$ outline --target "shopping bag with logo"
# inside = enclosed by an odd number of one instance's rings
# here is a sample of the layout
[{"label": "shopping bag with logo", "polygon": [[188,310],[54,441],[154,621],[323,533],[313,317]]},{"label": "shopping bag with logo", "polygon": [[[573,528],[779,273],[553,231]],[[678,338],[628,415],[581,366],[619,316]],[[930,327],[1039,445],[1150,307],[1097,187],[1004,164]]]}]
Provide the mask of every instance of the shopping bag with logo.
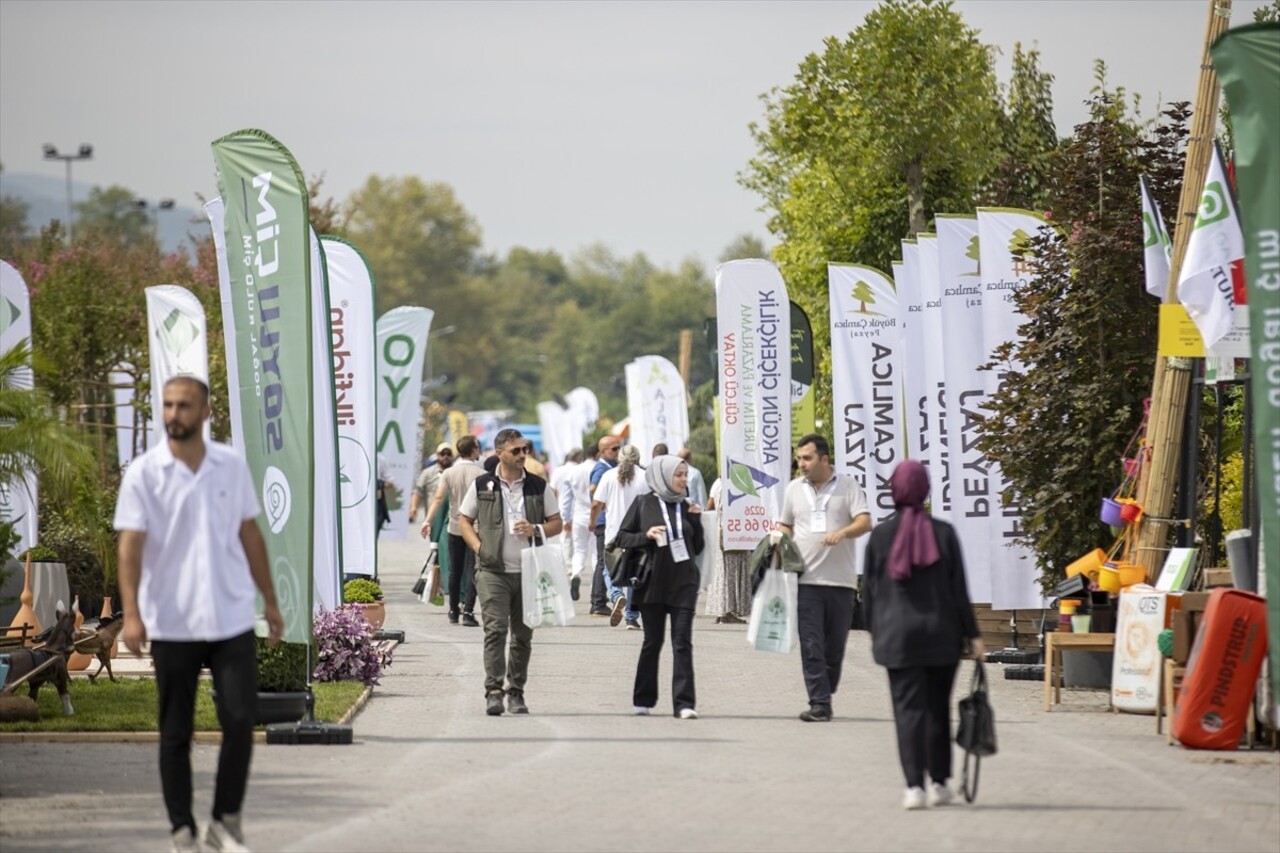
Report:
[{"label": "shopping bag with logo", "polygon": [[[967,802],[973,802],[977,792],[979,779],[979,767],[981,758],[996,754],[997,746],[993,712],[988,699],[987,681],[982,661],[977,660],[971,681],[970,694],[959,702],[959,723],[956,735],[956,742],[965,752],[962,779],[962,791]],[[970,758],[973,762],[972,778],[970,778]]]},{"label": "shopping bag with logo", "polygon": [[530,628],[567,625],[574,615],[574,609],[564,562],[562,549],[544,544],[523,548],[522,553],[522,577],[523,621]]},{"label": "shopping bag with logo", "polygon": [[757,650],[784,653],[789,653],[798,642],[797,601],[797,574],[776,568],[766,570],[753,598],[746,640]]}]

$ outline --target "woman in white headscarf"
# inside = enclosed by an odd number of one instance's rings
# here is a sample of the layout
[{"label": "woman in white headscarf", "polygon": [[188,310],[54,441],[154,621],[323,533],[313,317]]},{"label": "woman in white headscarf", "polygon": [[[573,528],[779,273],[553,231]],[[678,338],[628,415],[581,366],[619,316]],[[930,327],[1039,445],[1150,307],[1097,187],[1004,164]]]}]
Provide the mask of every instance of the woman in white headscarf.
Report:
[{"label": "woman in white headscarf", "polygon": [[659,658],[664,643],[665,623],[670,616],[673,659],[672,697],[674,715],[682,719],[697,719],[692,650],[692,626],[699,586],[699,573],[694,559],[704,546],[699,507],[686,499],[687,464],[676,456],[666,455],[653,458],[645,474],[650,493],[634,501],[615,538],[619,547],[645,550],[644,569],[636,574],[642,579],[632,592],[641,613],[644,635],[633,691],[634,713],[646,716],[658,701]]}]

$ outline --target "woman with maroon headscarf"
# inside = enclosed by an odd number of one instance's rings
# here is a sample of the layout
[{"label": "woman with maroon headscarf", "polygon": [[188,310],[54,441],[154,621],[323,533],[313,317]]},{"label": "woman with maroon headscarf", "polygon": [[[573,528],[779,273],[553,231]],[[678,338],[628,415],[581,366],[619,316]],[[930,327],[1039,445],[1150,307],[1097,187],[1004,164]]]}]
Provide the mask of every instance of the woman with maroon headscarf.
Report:
[{"label": "woman with maroon headscarf", "polygon": [[[908,460],[898,465],[889,481],[897,513],[872,530],[866,550],[863,589],[865,614],[872,637],[873,660],[888,669],[900,757],[907,785],[903,801],[904,808],[916,809],[949,803],[953,796],[946,784],[951,774],[950,696],[959,660],[966,655],[981,658],[984,650],[968,594],[960,543],[951,525],[928,515],[923,506],[930,489],[927,469],[918,461]],[[924,776],[927,772],[931,782],[926,795]]]}]

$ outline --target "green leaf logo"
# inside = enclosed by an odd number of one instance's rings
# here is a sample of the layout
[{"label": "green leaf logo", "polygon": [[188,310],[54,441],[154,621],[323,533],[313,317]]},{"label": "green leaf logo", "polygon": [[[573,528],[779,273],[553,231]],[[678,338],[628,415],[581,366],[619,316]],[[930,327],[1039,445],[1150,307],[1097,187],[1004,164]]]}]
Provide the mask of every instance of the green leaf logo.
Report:
[{"label": "green leaf logo", "polygon": [[197,326],[177,309],[173,309],[170,313],[162,322],[157,332],[162,343],[167,350],[177,357],[198,338],[199,331]]},{"label": "green leaf logo", "polygon": [[1023,257],[1028,253],[1030,241],[1030,237],[1023,229],[1016,229],[1012,235],[1009,244],[1009,250],[1011,254],[1016,257]]},{"label": "green leaf logo", "polygon": [[1193,229],[1198,229],[1202,227],[1219,221],[1228,217],[1231,212],[1224,188],[1219,180],[1206,183]]},{"label": "green leaf logo", "polygon": [[16,304],[6,298],[0,300],[0,335],[5,334],[16,322],[23,314]]},{"label": "green leaf logo", "polygon": [[729,468],[729,481],[740,492],[753,496],[758,496],[756,484],[748,467],[741,463],[733,462]]}]

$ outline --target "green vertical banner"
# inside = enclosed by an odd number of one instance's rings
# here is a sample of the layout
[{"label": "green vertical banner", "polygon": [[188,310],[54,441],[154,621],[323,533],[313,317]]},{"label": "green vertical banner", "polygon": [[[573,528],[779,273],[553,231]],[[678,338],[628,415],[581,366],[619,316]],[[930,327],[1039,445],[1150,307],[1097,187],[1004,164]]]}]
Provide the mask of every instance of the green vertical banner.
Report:
[{"label": "green vertical banner", "polygon": [[793,441],[802,436],[816,432],[815,411],[813,334],[809,318],[801,306],[792,300],[790,304],[791,318],[791,385],[792,431]]},{"label": "green vertical banner", "polygon": [[1241,223],[1243,228],[1250,325],[1251,383],[1260,529],[1253,532],[1265,570],[1273,700],[1280,707],[1280,677],[1276,676],[1280,658],[1280,50],[1280,24],[1256,24],[1231,29],[1218,39],[1210,50],[1231,110]]},{"label": "green vertical banner", "polygon": [[230,393],[239,397],[244,429],[237,437],[255,481],[263,510],[258,521],[266,540],[273,580],[285,626],[284,641],[306,644],[311,636],[312,596],[314,442],[311,421],[313,407],[311,259],[307,193],[302,173],[288,150],[270,135],[253,129],[235,132],[212,143],[221,196],[225,206],[225,235],[231,281],[238,377]]}]

